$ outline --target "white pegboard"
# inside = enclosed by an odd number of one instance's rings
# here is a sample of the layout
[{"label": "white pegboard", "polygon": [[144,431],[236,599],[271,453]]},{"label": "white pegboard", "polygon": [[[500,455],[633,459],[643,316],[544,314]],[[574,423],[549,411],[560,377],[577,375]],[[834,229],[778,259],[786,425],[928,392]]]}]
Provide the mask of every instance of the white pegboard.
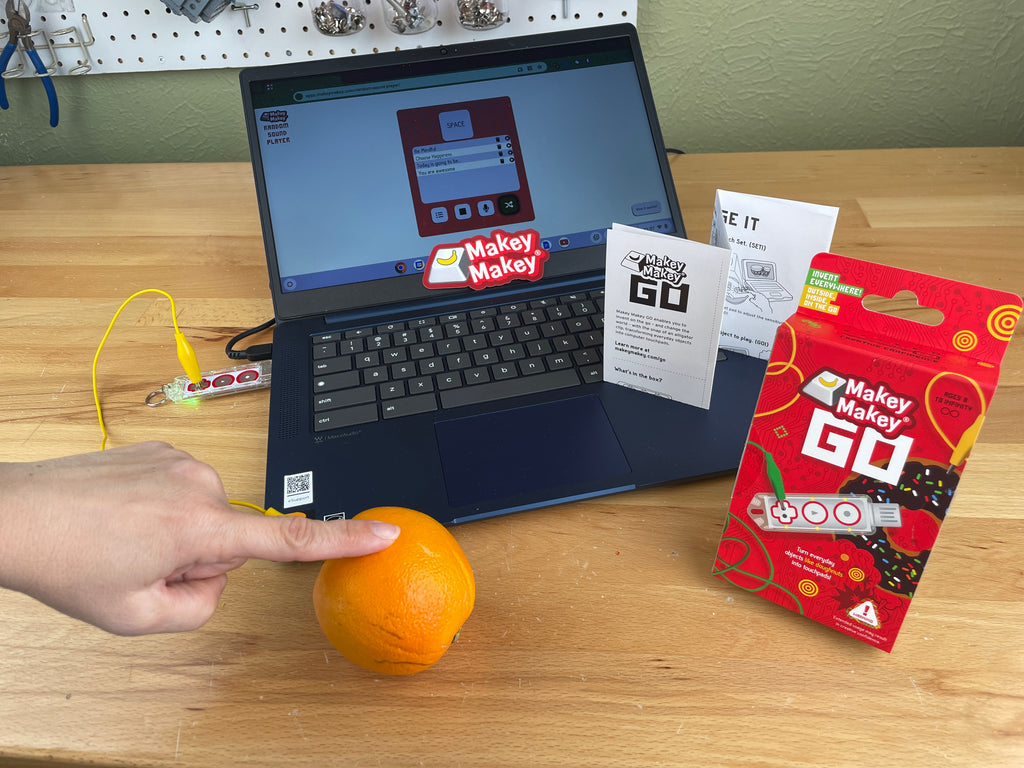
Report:
[{"label": "white pegboard", "polygon": [[[508,0],[509,13],[505,24],[489,31],[467,31],[458,22],[457,0],[440,0],[438,26],[416,35],[397,35],[383,24],[385,0],[358,0],[367,17],[367,27],[352,35],[338,37],[321,34],[313,23],[312,10],[321,0],[250,0],[233,4],[257,7],[246,12],[229,6],[211,21],[194,23],[172,12],[158,0],[124,0],[116,6],[105,0],[29,0],[36,46],[43,61],[57,75],[241,67],[328,58],[469,41],[494,36],[525,35],[568,28],[625,22],[636,23],[637,0]],[[6,18],[0,28],[0,45],[6,43]],[[18,57],[12,60],[7,76],[14,76]]]}]

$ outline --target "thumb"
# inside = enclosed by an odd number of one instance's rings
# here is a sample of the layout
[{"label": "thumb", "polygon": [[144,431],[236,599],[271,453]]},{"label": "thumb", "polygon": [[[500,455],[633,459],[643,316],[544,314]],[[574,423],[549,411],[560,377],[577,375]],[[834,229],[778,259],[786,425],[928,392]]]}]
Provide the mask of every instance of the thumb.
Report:
[{"label": "thumb", "polygon": [[173,632],[190,631],[201,627],[211,618],[227,582],[227,574],[221,574],[214,577],[196,580],[188,580],[167,584],[166,594],[170,609],[165,614],[158,631],[163,632]]},{"label": "thumb", "polygon": [[234,554],[243,557],[285,562],[290,561],[312,561],[364,555],[385,549],[396,539],[400,531],[397,526],[380,521],[360,520],[338,520],[327,522],[298,516],[258,517],[242,513],[239,518],[237,548]]}]

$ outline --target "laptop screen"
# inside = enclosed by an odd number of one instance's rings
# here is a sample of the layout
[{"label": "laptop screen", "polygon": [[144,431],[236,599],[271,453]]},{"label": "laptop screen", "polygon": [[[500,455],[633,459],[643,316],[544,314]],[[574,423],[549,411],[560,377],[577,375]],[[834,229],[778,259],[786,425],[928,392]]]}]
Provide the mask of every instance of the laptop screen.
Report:
[{"label": "laptop screen", "polygon": [[429,294],[423,274],[434,246],[458,243],[476,234],[533,229],[548,254],[545,277],[561,277],[603,270],[605,232],[614,222],[682,235],[682,225],[633,28],[623,26],[245,70],[242,74],[243,96],[277,315],[283,318],[419,299]]}]

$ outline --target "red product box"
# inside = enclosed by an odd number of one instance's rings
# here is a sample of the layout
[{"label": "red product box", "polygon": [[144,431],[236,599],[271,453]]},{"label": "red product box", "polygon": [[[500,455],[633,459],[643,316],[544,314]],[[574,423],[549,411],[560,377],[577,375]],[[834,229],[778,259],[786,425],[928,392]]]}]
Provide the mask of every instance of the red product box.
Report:
[{"label": "red product box", "polygon": [[[822,252],[813,258],[797,311],[779,327],[733,492],[714,570],[721,579],[884,650],[891,651],[936,540],[997,385],[1000,363],[1021,313],[1021,298],[1013,294]],[[921,307],[911,319],[865,308],[864,297],[900,298],[913,293]]]}]

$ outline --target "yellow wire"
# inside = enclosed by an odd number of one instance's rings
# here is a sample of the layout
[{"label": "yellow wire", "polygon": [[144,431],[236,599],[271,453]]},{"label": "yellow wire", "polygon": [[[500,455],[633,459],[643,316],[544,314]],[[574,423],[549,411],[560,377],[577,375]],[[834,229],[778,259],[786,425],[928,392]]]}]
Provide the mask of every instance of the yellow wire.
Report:
[{"label": "yellow wire", "polygon": [[[770,363],[766,370],[766,376],[776,376],[784,373],[791,368],[795,371],[801,382],[804,378],[802,371],[795,364],[795,360],[797,349],[797,342],[795,330],[786,320],[782,324],[790,330],[791,340],[791,353],[790,358],[787,362],[777,361]],[[769,411],[756,412],[752,415],[756,418],[772,415],[788,409],[799,400],[800,395],[799,390],[791,401],[780,407]],[[773,366],[779,366],[783,366],[776,370],[772,370]]]},{"label": "yellow wire", "polygon": [[[180,328],[177,321],[175,304],[172,295],[160,289],[151,288],[141,290],[133,294],[123,301],[111,320],[98,346],[93,359],[91,372],[92,390],[100,428],[102,433],[101,450],[105,450],[108,436],[104,421],[98,392],[97,373],[97,367],[99,356],[120,314],[132,300],[145,293],[157,293],[167,298],[171,306],[172,320],[176,336],[181,334]],[[265,509],[255,504],[238,500],[229,500],[229,504],[250,508],[264,515],[281,515],[274,509]]]},{"label": "yellow wire", "polygon": [[[925,407],[929,420],[939,436],[953,451],[950,460],[951,465],[956,466],[968,455],[987,412],[987,406],[983,392],[977,381],[970,377],[955,371],[944,371],[935,375],[928,383],[925,390]],[[945,433],[939,425],[931,407],[932,400],[931,391],[936,382],[946,376],[956,376],[968,382],[975,390],[979,399],[979,414],[974,423],[966,429],[960,439],[959,443],[955,444]]]},{"label": "yellow wire", "polygon": [[951,371],[944,371],[935,375],[928,383],[925,390],[925,401],[926,411],[932,424],[936,431],[946,444],[951,448],[955,447],[954,443],[944,432],[939,426],[931,408],[931,403],[932,399],[930,395],[933,386],[937,381],[946,376],[955,376],[965,380],[974,388],[979,398],[979,406],[980,416],[984,417],[987,409],[983,393],[979,384],[972,378],[960,373]]},{"label": "yellow wire", "polygon": [[248,502],[239,500],[229,499],[229,504],[248,508],[259,512],[264,515],[268,513],[264,508],[257,505],[253,503]]},{"label": "yellow wire", "polygon": [[173,326],[176,333],[181,333],[177,322],[175,305],[172,297],[166,291],[151,288],[138,291],[124,300],[112,318],[100,342],[93,359],[91,376],[93,395],[102,436],[100,450],[105,450],[108,438],[99,397],[97,379],[97,366],[100,353],[116,322],[121,313],[132,300],[145,293],[157,293],[164,296],[170,301]]}]

